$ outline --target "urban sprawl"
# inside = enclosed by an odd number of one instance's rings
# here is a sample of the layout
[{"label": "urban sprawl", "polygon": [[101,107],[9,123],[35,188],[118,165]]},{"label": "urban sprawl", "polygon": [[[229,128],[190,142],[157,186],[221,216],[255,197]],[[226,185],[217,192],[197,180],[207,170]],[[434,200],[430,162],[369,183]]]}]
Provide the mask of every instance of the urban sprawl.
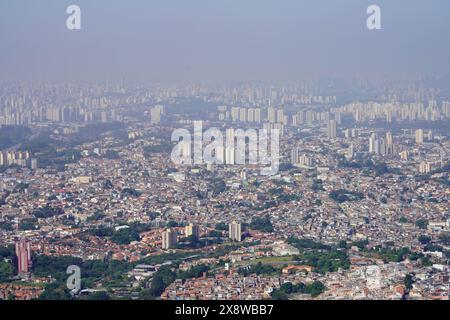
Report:
[{"label": "urban sprawl", "polygon": [[[165,300],[336,299],[449,299],[450,215],[449,195],[450,149],[450,92],[423,84],[398,87],[360,81],[351,92],[324,83],[244,84],[231,86],[98,84],[94,85],[54,85],[13,83],[0,85],[0,299],[161,299]],[[217,163],[185,164],[173,163],[171,156],[177,141],[172,141],[172,133],[179,128],[192,132],[196,121],[202,121],[203,130],[218,128],[224,133],[223,138],[234,140],[238,130],[279,130],[278,169],[269,175],[261,175],[262,163],[238,163],[236,144],[216,150]],[[68,266],[80,267],[80,288],[68,286]],[[189,142],[180,152],[190,157],[195,147]]]}]

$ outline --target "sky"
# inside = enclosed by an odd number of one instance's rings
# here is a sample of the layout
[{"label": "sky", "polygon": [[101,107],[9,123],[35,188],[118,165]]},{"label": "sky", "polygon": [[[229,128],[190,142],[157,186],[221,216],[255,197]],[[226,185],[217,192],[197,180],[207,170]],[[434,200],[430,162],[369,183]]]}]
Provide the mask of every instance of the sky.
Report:
[{"label": "sky", "polygon": [[[342,76],[433,76],[450,74],[450,0],[194,0],[0,0],[0,81],[95,81],[112,80],[149,81],[156,80],[181,81],[301,80],[313,77]],[[71,3],[81,7],[81,30],[67,30],[66,25],[66,9]],[[367,7],[372,4],[380,5],[382,30],[369,31],[366,26]]]}]

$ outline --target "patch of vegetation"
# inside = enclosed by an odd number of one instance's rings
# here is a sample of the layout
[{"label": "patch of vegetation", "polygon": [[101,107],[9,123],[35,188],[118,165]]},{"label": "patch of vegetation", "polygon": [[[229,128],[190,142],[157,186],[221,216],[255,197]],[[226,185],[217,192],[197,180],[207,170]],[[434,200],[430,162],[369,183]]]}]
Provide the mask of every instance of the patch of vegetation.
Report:
[{"label": "patch of vegetation", "polygon": [[32,214],[33,215],[37,218],[48,218],[64,214],[64,210],[60,208],[54,208],[47,205],[47,206],[34,210]]},{"label": "patch of vegetation", "polygon": [[342,189],[338,190],[335,190],[330,192],[329,197],[335,201],[339,203],[343,203],[347,201],[358,201],[364,199],[364,195],[362,193],[358,192],[354,192]]},{"label": "patch of vegetation", "polygon": [[315,281],[307,285],[301,282],[295,285],[290,282],[285,283],[279,288],[273,291],[271,295],[273,300],[287,300],[290,294],[298,293],[309,294],[314,298],[318,296],[322,293],[325,292],[326,288],[321,281]]},{"label": "patch of vegetation", "polygon": [[251,223],[249,224],[249,228],[254,230],[258,230],[264,232],[273,232],[274,230],[273,226],[268,215],[267,215],[263,217],[253,217]]},{"label": "patch of vegetation", "polygon": [[424,219],[417,219],[415,223],[417,227],[419,227],[421,229],[427,229],[428,225],[428,220]]},{"label": "patch of vegetation", "polygon": [[256,274],[259,275],[263,274],[268,275],[278,274],[280,273],[280,269],[275,268],[269,264],[263,264],[260,262],[257,263],[248,267],[239,268],[238,271],[239,274],[244,276],[248,276],[252,274]]},{"label": "patch of vegetation", "polygon": [[27,219],[22,219],[19,224],[19,230],[34,230],[38,229],[38,222],[37,218],[25,218]]},{"label": "patch of vegetation", "polygon": [[128,195],[134,197],[140,197],[142,194],[143,193],[139,191],[132,188],[125,188],[122,190],[122,194],[124,195]]},{"label": "patch of vegetation", "polygon": [[124,228],[114,232],[114,233],[111,238],[111,241],[115,242],[115,243],[123,245],[127,245],[134,241],[139,241],[140,239],[139,233],[134,229],[132,228]]},{"label": "patch of vegetation", "polygon": [[19,144],[26,140],[31,134],[31,129],[25,126],[14,126],[4,125],[0,127],[0,150],[9,148],[17,144]]}]

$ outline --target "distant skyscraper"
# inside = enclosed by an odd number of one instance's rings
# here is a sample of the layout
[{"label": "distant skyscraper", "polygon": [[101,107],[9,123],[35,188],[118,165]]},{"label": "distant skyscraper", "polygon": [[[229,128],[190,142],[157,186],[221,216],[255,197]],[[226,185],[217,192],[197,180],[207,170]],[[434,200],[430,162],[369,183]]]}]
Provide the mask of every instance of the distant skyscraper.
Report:
[{"label": "distant skyscraper", "polygon": [[427,136],[428,141],[432,141],[434,139],[433,132],[432,130],[429,130]]},{"label": "distant skyscraper", "polygon": [[422,173],[426,174],[430,173],[433,169],[432,167],[432,163],[428,162],[422,161],[419,166],[419,172]]},{"label": "distant skyscraper", "polygon": [[389,154],[393,154],[394,145],[393,144],[393,137],[391,132],[390,131],[386,133],[386,154],[391,155]]},{"label": "distant skyscraper", "polygon": [[299,157],[299,165],[303,167],[311,167],[313,163],[312,162],[312,158],[311,158],[305,154],[304,154]]},{"label": "distant skyscraper", "polygon": [[291,155],[291,163],[294,164],[298,164],[299,162],[300,152],[299,148],[294,148],[293,150],[292,148]]},{"label": "distant skyscraper", "polygon": [[305,154],[301,154],[300,149],[298,148],[294,148],[291,152],[291,163],[298,166],[303,167],[311,167],[313,164],[313,159],[307,155]]},{"label": "distant skyscraper", "polygon": [[261,110],[260,108],[256,108],[254,111],[254,121],[257,122],[261,122]]},{"label": "distant skyscraper", "polygon": [[239,120],[242,122],[246,122],[247,120],[247,109],[245,108],[240,108],[239,111]]},{"label": "distant skyscraper", "polygon": [[237,121],[239,118],[240,112],[240,108],[238,107],[232,107],[231,110],[231,117],[233,121]]},{"label": "distant skyscraper", "polygon": [[25,240],[26,239],[22,239],[18,242],[16,242],[16,253],[18,261],[18,274],[25,274],[29,273],[29,270],[31,266],[31,250],[30,243]]},{"label": "distant skyscraper", "polygon": [[405,150],[399,153],[401,159],[404,160],[408,160],[408,151]]},{"label": "distant skyscraper", "polygon": [[233,241],[239,241],[239,243],[242,239],[241,230],[241,224],[235,221],[234,221],[229,224],[229,238]]},{"label": "distant skyscraper", "polygon": [[347,160],[352,160],[354,156],[354,147],[353,143],[351,143],[347,150],[347,152],[346,156]]},{"label": "distant skyscraper", "polygon": [[200,230],[199,226],[195,225],[191,223],[185,227],[185,236],[188,237],[192,236],[193,237],[196,239],[198,239],[200,234]]},{"label": "distant skyscraper", "polygon": [[247,121],[250,122],[254,122],[255,120],[255,112],[253,108],[249,108],[247,111]]},{"label": "distant skyscraper", "polygon": [[369,139],[369,153],[376,153],[376,144],[377,138],[375,133],[372,133]]},{"label": "distant skyscraper", "polygon": [[374,153],[378,155],[381,153],[381,140],[377,137],[375,140],[374,149]]},{"label": "distant skyscraper", "polygon": [[419,129],[415,131],[415,140],[416,144],[422,144],[424,140],[424,136],[423,129]]},{"label": "distant skyscraper", "polygon": [[38,163],[37,159],[31,159],[31,169],[34,170],[38,169]]},{"label": "distant skyscraper", "polygon": [[222,121],[226,119],[227,107],[228,106],[218,106],[219,120]]},{"label": "distant skyscraper", "polygon": [[387,112],[386,117],[386,121],[389,123],[393,122],[392,121],[392,111],[390,110],[388,111]]},{"label": "distant skyscraper", "polygon": [[276,112],[274,108],[272,107],[270,107],[266,110],[268,110],[268,115],[267,119],[269,122],[274,123],[276,122]]},{"label": "distant skyscraper", "polygon": [[335,117],[337,124],[341,124],[341,114],[340,112],[336,112],[335,115]]},{"label": "distant skyscraper", "polygon": [[162,115],[164,111],[164,107],[161,105],[157,105],[150,110],[151,122],[153,124],[159,124],[161,120],[161,115]]},{"label": "distant skyscraper", "polygon": [[336,120],[330,120],[328,123],[328,138],[331,139],[335,139],[337,136],[337,131]]},{"label": "distant skyscraper", "polygon": [[279,123],[283,123],[285,122],[284,111],[283,109],[278,109],[276,113],[277,115],[277,121],[275,122]]},{"label": "distant skyscraper", "polygon": [[170,229],[168,229],[162,233],[162,248],[165,249],[170,249],[175,247],[177,243],[177,233],[176,231],[169,228]]}]

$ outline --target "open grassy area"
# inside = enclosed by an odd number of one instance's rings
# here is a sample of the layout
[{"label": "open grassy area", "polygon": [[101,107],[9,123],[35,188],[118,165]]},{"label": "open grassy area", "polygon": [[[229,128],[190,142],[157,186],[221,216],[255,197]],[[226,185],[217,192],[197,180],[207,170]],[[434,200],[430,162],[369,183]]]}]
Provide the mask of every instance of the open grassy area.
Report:
[{"label": "open grassy area", "polygon": [[284,256],[280,257],[266,257],[253,260],[249,260],[238,262],[237,261],[236,265],[244,265],[249,264],[251,265],[256,264],[260,262],[263,264],[279,265],[282,264],[290,264],[295,262],[292,256]]}]

